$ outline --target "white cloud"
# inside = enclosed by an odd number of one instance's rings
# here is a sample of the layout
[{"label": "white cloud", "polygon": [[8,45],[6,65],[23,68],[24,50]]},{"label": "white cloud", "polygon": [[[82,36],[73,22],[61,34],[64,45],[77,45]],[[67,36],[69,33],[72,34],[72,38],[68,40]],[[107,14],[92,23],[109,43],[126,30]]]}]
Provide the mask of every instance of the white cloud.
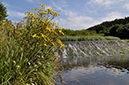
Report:
[{"label": "white cloud", "polygon": [[65,26],[70,27],[67,29],[72,29],[77,30],[86,29],[90,27],[101,23],[105,21],[109,21],[121,18],[123,18],[122,14],[118,12],[112,12],[108,14],[104,17],[98,18],[97,19],[87,16],[72,15],[74,16],[71,15],[64,19],[62,18],[56,21],[58,21],[58,22],[61,26]]},{"label": "white cloud", "polygon": [[109,6],[113,4],[121,2],[123,0],[90,0],[89,3],[92,4],[98,4],[104,6]]},{"label": "white cloud", "polygon": [[108,14],[107,15],[107,16],[101,18],[102,22],[105,21],[110,21],[115,19],[122,18],[122,14],[118,12],[112,12]]},{"label": "white cloud", "polygon": [[66,8],[68,6],[66,2],[64,1],[66,0],[59,1],[58,3],[53,0],[51,0],[51,2],[56,9],[56,10],[61,11],[61,14],[66,16],[66,18],[63,18],[56,20],[56,23],[58,23],[62,26],[66,26],[70,28],[67,29],[73,28],[72,29],[80,30],[78,29],[83,29],[89,27],[94,23],[96,23],[96,21],[94,21],[94,19],[90,17],[86,16],[83,16],[79,15],[79,12],[75,12]]},{"label": "white cloud", "polygon": [[57,8],[58,7],[62,8],[63,7],[67,7],[68,6],[66,1],[64,0],[50,0],[53,5]]},{"label": "white cloud", "polygon": [[124,9],[125,7],[128,11],[129,9],[129,3],[128,3],[124,5]]},{"label": "white cloud", "polygon": [[2,2],[4,6],[9,7],[11,7],[11,5],[5,2]]},{"label": "white cloud", "polygon": [[65,26],[70,27],[67,29],[71,29],[78,30],[85,29],[89,27],[97,24],[100,23],[100,22],[96,20],[91,17],[85,16],[70,16],[64,19],[61,19],[57,20],[58,22],[61,26]]},{"label": "white cloud", "polygon": [[65,15],[70,15],[68,14],[72,12],[67,10],[68,9],[63,9],[68,6],[66,1],[64,0],[56,1],[58,0],[50,0],[53,5],[56,9],[56,10],[61,11],[61,13]]},{"label": "white cloud", "polygon": [[[67,27],[65,28],[77,30],[86,29],[92,26],[102,23],[104,21],[109,21],[113,20],[117,18],[117,19],[119,18],[123,18],[122,15],[123,17],[122,13],[116,12],[111,12],[103,17],[100,17],[96,18],[84,15],[80,15],[82,14],[78,11],[68,10],[70,9],[66,7],[68,6],[67,3],[64,1],[66,0],[64,0],[57,2],[53,0],[51,0],[51,2],[56,9],[56,10],[60,11],[62,16],[63,16],[64,14],[65,18],[58,18],[58,20],[56,20],[56,23],[60,24],[62,27]],[[109,6],[113,4],[118,3],[119,3],[123,0],[119,0],[116,2],[116,0],[90,0],[90,4],[92,5],[97,4],[104,6]]]},{"label": "white cloud", "polygon": [[26,15],[24,13],[15,11],[10,11],[9,9],[8,13],[10,17],[14,17],[17,18],[15,17],[20,18],[22,18]]},{"label": "white cloud", "polygon": [[34,3],[33,2],[35,1],[31,0],[27,0],[26,1]]}]

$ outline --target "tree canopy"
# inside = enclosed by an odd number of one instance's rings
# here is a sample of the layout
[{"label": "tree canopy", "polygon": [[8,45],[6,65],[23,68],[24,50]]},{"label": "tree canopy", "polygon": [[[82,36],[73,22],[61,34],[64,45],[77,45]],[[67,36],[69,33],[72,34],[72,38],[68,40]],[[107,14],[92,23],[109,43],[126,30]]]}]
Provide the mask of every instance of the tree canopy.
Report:
[{"label": "tree canopy", "polygon": [[122,39],[129,39],[129,17],[125,17],[124,19],[116,19],[112,21],[107,21],[95,26],[88,28],[89,31],[94,31],[99,34],[100,33],[104,34],[106,36],[113,36],[118,37]]},{"label": "tree canopy", "polygon": [[6,16],[7,18],[7,11],[5,6],[0,2],[0,21],[4,19],[5,19]]}]

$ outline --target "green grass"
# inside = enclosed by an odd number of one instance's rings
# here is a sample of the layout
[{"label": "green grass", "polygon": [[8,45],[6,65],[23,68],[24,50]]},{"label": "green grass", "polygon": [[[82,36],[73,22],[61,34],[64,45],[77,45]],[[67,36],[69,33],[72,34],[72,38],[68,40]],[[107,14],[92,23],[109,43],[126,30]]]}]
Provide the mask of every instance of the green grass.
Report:
[{"label": "green grass", "polygon": [[21,45],[22,42],[17,42],[12,36],[11,38],[4,33],[4,31],[0,31],[0,66],[0,85],[26,85],[26,84],[30,85],[34,84],[35,85],[53,85],[53,76],[55,72],[56,68],[58,68],[58,59],[55,55],[54,57],[54,52],[50,52],[43,56],[40,55],[45,54],[46,51],[44,50],[51,50],[48,48],[44,48],[43,52],[39,43],[33,44],[31,45],[29,44],[25,46],[26,45]]},{"label": "green grass", "polygon": [[127,42],[129,42],[129,39],[121,39]]},{"label": "green grass", "polygon": [[111,36],[60,36],[60,40],[63,41],[89,41],[102,40],[120,40],[120,38]]}]

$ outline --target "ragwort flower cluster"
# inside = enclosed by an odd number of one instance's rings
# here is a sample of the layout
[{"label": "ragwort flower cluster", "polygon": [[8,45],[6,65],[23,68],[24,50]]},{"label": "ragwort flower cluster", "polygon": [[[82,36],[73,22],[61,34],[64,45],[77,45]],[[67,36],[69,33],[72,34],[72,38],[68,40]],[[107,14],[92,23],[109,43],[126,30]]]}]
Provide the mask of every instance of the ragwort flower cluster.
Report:
[{"label": "ragwort flower cluster", "polygon": [[[42,4],[41,3],[40,8],[33,8],[34,12],[35,11],[34,13],[26,12],[27,16],[24,18],[27,19],[27,22],[31,23],[27,25],[31,28],[26,29],[29,31],[33,29],[34,31],[32,33],[32,37],[35,38],[40,39],[42,38],[44,42],[44,44],[43,42],[44,46],[48,46],[46,45],[51,43],[53,45],[60,45],[62,48],[66,46],[60,42],[60,44],[58,39],[57,41],[57,37],[59,36],[59,33],[63,35],[65,34],[62,32],[62,28],[54,22],[52,21],[56,16],[60,16],[60,14],[55,11],[54,12],[51,8],[47,8],[43,7],[46,5]],[[55,29],[58,29],[58,32],[55,31]]]}]

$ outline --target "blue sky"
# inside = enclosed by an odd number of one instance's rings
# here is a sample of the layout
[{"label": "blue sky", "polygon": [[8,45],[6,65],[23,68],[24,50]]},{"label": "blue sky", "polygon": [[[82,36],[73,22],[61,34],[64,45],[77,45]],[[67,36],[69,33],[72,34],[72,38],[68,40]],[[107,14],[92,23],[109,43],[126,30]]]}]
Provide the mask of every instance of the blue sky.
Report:
[{"label": "blue sky", "polygon": [[62,15],[60,16],[55,18],[54,21],[62,27],[66,28],[67,29],[79,30],[83,29],[87,29],[87,28],[101,23],[104,21],[109,21],[113,20],[117,18],[117,19],[121,18],[128,17],[129,13],[129,0],[1,0],[1,1],[7,8],[7,14],[10,16],[6,17],[10,20],[15,21],[19,21],[23,20],[24,15],[25,11],[28,11],[33,12],[31,9],[38,6],[37,4],[43,4],[47,5],[44,7],[48,8],[52,8],[55,12],[56,11]]}]

